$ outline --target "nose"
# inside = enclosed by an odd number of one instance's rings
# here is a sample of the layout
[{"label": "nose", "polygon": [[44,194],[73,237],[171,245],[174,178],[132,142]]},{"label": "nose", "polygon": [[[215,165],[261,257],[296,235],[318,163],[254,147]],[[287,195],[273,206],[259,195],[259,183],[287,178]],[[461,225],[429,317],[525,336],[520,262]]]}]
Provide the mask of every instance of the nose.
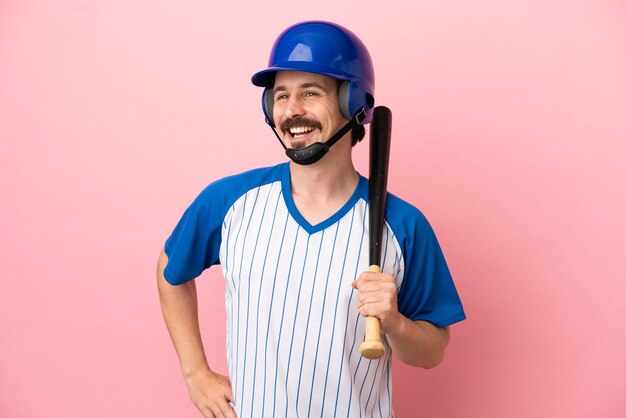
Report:
[{"label": "nose", "polygon": [[302,116],[305,112],[301,98],[297,95],[291,95],[288,100],[287,105],[285,109],[285,116],[288,118],[293,118],[297,117]]}]

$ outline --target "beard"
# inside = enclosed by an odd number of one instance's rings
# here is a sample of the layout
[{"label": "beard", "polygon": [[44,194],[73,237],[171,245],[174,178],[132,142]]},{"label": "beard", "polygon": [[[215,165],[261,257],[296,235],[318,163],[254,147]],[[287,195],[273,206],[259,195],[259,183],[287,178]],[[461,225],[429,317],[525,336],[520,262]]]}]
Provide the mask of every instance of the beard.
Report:
[{"label": "beard", "polygon": [[306,141],[297,140],[295,140],[291,142],[291,148],[297,150],[304,148],[307,146],[305,142]]}]

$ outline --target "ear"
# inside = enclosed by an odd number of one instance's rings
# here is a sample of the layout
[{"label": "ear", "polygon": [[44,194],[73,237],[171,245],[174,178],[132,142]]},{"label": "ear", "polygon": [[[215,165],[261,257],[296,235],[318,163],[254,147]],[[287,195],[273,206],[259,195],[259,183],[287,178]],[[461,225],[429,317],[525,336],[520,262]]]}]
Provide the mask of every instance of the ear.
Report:
[{"label": "ear", "polygon": [[352,116],[350,115],[348,103],[349,104],[350,89],[351,81],[347,80],[346,81],[342,81],[339,87],[338,94],[338,100],[339,108],[343,116],[348,120],[352,119]]},{"label": "ear", "polygon": [[268,122],[270,126],[275,127],[273,116],[273,108],[274,104],[273,89],[271,88],[265,88],[263,94],[262,101],[263,111]]}]

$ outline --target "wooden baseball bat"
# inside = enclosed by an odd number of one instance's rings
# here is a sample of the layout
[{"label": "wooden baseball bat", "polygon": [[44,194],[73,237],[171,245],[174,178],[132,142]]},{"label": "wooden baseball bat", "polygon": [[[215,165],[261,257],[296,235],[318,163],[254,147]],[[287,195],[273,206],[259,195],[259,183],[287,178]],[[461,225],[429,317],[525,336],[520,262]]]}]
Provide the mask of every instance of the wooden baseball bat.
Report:
[{"label": "wooden baseball bat", "polygon": [[[379,106],[374,108],[373,118],[370,127],[370,164],[369,187],[369,234],[370,240],[369,271],[380,272],[380,266],[381,244],[385,210],[389,161],[391,132],[391,112],[387,107]],[[365,341],[361,344],[360,349],[362,356],[369,359],[378,359],[384,355],[385,349],[380,337],[380,320],[376,317],[367,317]]]}]

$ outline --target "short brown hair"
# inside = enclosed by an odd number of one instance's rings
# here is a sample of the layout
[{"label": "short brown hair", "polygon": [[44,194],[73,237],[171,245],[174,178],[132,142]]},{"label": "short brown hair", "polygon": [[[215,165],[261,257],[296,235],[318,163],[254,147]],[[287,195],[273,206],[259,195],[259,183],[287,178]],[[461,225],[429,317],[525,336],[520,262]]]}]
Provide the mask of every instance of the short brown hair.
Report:
[{"label": "short brown hair", "polygon": [[353,127],[351,131],[352,141],[352,146],[354,146],[364,138],[365,134],[365,128],[362,124],[357,124],[357,125]]}]

